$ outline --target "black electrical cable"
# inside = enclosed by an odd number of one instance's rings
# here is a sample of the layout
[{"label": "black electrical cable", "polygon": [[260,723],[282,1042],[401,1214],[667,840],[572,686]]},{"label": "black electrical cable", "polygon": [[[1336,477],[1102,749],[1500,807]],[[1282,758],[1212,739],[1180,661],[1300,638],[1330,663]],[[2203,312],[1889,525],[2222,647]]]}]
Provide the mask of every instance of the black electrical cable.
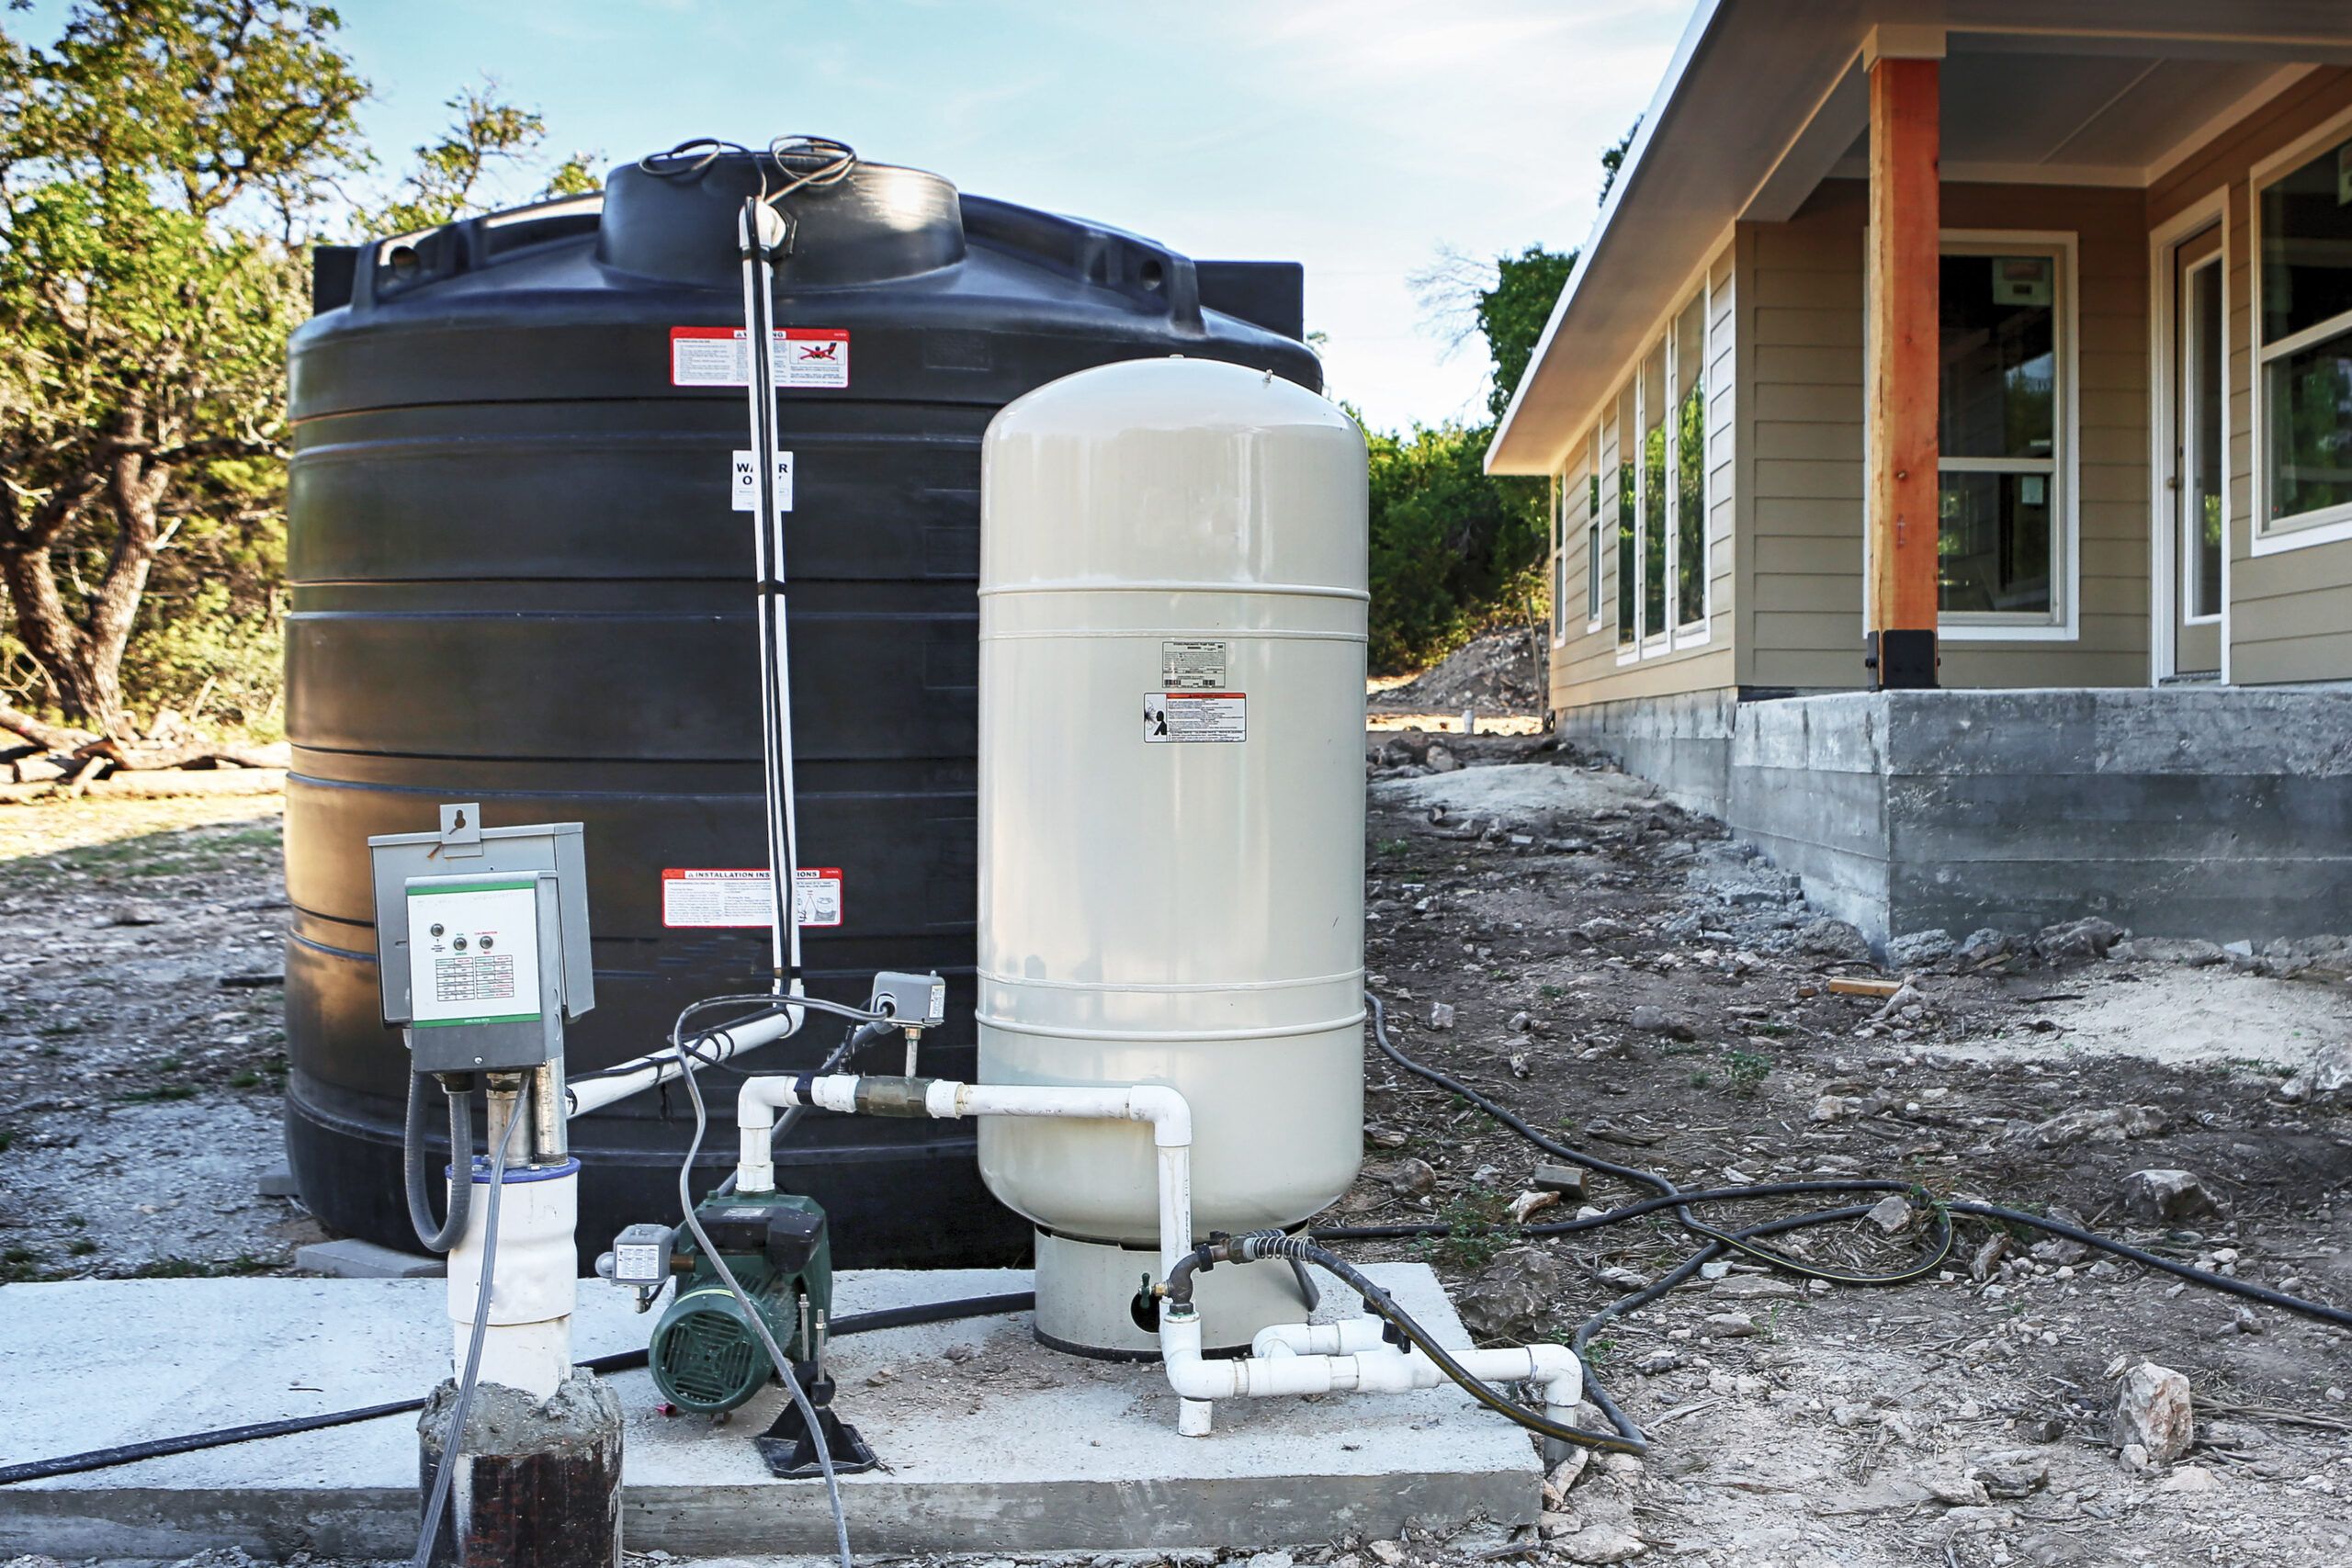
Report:
[{"label": "black electrical cable", "polygon": [[[419,1410],[428,1402],[423,1395],[311,1416],[284,1418],[153,1439],[0,1467],[0,1484],[65,1476],[265,1438],[306,1433]],[[829,1337],[836,1338],[895,1328],[1023,1312],[1035,1308],[1034,1293],[1021,1292],[916,1303],[838,1316],[829,1324]],[[601,1375],[644,1369],[650,1353],[639,1348],[590,1358],[576,1364],[582,1370]]]},{"label": "black electrical cable", "polygon": [[[469,1169],[465,1179],[449,1181],[446,1219],[435,1225],[429,1201],[424,1135],[427,1100],[424,1089],[424,1073],[411,1073],[402,1141],[403,1187],[410,1220],[419,1241],[429,1253],[447,1253],[464,1235],[470,1210],[472,1188]],[[442,1085],[447,1101],[452,1177],[460,1160],[469,1160],[472,1143],[471,1105],[473,1091],[469,1076],[463,1088],[449,1088],[456,1076]]]},{"label": "black electrical cable", "polygon": [[[1332,1240],[1397,1239],[1453,1235],[1458,1227],[1433,1224],[1317,1227],[1306,1241],[1275,1234],[1209,1244],[1181,1261],[1167,1285],[1185,1289],[1192,1270],[1225,1257],[1242,1240],[1257,1245],[1259,1256],[1295,1257],[1312,1247],[1316,1261],[1349,1282],[1373,1309],[1483,1404],[1546,1437],[1611,1451],[1644,1452],[1647,1441],[1592,1374],[1585,1350],[1596,1330],[1663,1297],[1719,1258],[1735,1252],[1802,1277],[1860,1286],[1893,1285],[1916,1280],[1948,1260],[1954,1242],[1953,1215],[1966,1215],[2040,1230],[2206,1287],[2342,1327],[2352,1328],[2352,1312],[2195,1268],[2064,1222],[1999,1205],[1937,1198],[1914,1182],[1866,1178],[1766,1183],[1685,1191],[1658,1173],[1611,1161],[1549,1138],[1500,1103],[1400,1052],[1386,1032],[1383,1003],[1367,992],[1376,1044],[1396,1066],[1461,1098],[1544,1152],[1594,1172],[1618,1177],[1659,1194],[1583,1218],[1515,1229],[1521,1236],[1578,1235],[1665,1211],[1706,1244],[1658,1280],[1608,1304],[1577,1326],[1569,1344],[1585,1366],[1584,1393],[1615,1427],[1610,1435],[1563,1427],[1530,1412],[1461,1369],[1408,1314],[1366,1278],[1340,1267],[1315,1243]],[[1884,1273],[1848,1274],[1824,1269],[1755,1243],[1764,1237],[1862,1219],[1871,1206],[1856,1204],[1789,1215],[1729,1233],[1696,1219],[1690,1205],[1855,1192],[1900,1192],[1926,1205],[1933,1220],[1924,1256],[1908,1266]]]}]

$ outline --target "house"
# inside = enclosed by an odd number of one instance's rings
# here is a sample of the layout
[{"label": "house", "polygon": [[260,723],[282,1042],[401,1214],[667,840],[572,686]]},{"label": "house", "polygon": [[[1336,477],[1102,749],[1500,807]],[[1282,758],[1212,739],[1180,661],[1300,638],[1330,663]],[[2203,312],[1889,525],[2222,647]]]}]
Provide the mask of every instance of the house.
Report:
[{"label": "house", "polygon": [[1701,0],[1490,448],[1489,468],[1554,481],[1552,706],[1556,726],[1724,819],[1877,941],[1925,930],[2021,929],[2096,913],[2143,932],[2261,940],[2352,930],[2352,5],[2326,0]]}]

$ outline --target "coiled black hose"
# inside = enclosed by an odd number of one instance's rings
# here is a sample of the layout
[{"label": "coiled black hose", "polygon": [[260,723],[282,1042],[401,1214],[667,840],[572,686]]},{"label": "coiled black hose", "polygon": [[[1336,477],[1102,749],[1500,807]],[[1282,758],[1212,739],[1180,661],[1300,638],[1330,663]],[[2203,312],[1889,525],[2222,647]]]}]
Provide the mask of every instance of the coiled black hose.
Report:
[{"label": "coiled black hose", "polygon": [[[1460,1098],[1545,1153],[1577,1166],[1650,1189],[1657,1195],[1579,1219],[1520,1228],[1513,1234],[1535,1237],[1585,1233],[1665,1212],[1706,1244],[1653,1283],[1608,1304],[1578,1325],[1568,1343],[1580,1360],[1598,1329],[1663,1297],[1727,1253],[1737,1253],[1786,1273],[1854,1286],[1887,1286],[1916,1280],[1941,1266],[1951,1256],[1955,1239],[1952,1215],[1965,1215],[2040,1230],[2209,1288],[2344,1328],[2352,1328],[2352,1312],[2189,1266],[2061,1221],[1999,1205],[1936,1198],[1916,1183],[1880,1179],[1792,1181],[1683,1191],[1663,1174],[1613,1162],[1552,1139],[1491,1098],[1403,1054],[1387,1035],[1383,1003],[1366,992],[1376,1045],[1396,1066]],[[1612,1432],[1600,1433],[1562,1427],[1526,1409],[1464,1371],[1415,1321],[1365,1277],[1314,1245],[1322,1241],[1426,1237],[1454,1234],[1454,1227],[1433,1224],[1316,1227],[1307,1242],[1272,1233],[1212,1242],[1182,1260],[1163,1288],[1171,1299],[1188,1299],[1192,1272],[1240,1255],[1232,1249],[1246,1243],[1262,1257],[1297,1257],[1297,1248],[1312,1247],[1316,1261],[1355,1288],[1370,1308],[1481,1404],[1548,1438],[1607,1451],[1645,1453],[1647,1441],[1585,1364],[1584,1395],[1611,1421]],[[1871,1206],[1857,1204],[1805,1213],[1729,1232],[1697,1219],[1691,1205],[1860,1192],[1905,1193],[1927,1208],[1933,1219],[1921,1258],[1895,1270],[1857,1275],[1826,1269],[1758,1244],[1763,1237],[1861,1219]]]}]

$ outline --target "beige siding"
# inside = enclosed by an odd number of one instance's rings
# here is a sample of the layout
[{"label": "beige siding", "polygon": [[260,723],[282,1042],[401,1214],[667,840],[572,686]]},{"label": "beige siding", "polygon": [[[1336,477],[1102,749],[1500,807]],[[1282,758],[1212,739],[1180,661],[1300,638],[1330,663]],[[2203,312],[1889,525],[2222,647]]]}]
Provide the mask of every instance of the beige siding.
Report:
[{"label": "beige siding", "polygon": [[2245,684],[2352,678],[2352,541],[2337,541],[2256,557],[2250,548],[2253,498],[2252,302],[2254,252],[2249,177],[2251,166],[2352,106],[2352,68],[2328,67],[2312,73],[2169,172],[2148,193],[2148,221],[2157,226],[2219,190],[2226,190],[2229,258],[2230,364],[2228,673],[2232,682]]},{"label": "beige siding", "polygon": [[[1862,686],[1863,233],[1869,196],[1861,180],[1826,181],[1789,223],[1742,226],[1736,247],[1750,307],[1743,315],[1740,388],[1746,412],[1744,636],[1737,666],[1742,685],[1816,689]],[[1942,220],[1946,229],[2075,234],[2077,264],[2075,347],[2081,593],[2073,641],[1944,641],[1942,678],[1949,686],[2135,685],[2147,680],[2147,273],[2143,198],[2137,191],[1949,185],[1944,189]]]},{"label": "beige siding", "polygon": [[[1618,658],[1616,583],[1617,468],[1623,437],[1616,428],[1616,389],[1637,372],[1638,361],[1623,366],[1609,400],[1595,414],[1588,434],[1564,454],[1555,472],[1572,477],[1575,491],[1566,503],[1566,580],[1572,605],[1564,637],[1555,645],[1550,673],[1551,705],[1559,711],[1597,703],[1724,687],[1734,683],[1733,648],[1738,595],[1736,547],[1740,402],[1733,369],[1736,358],[1737,274],[1732,245],[1724,244],[1707,266],[1708,309],[1706,453],[1710,594],[1705,641],[1621,663]],[[1599,464],[1602,536],[1601,616],[1589,628],[1583,612],[1586,581],[1582,530],[1590,487],[1586,453]],[[1678,310],[1690,303],[1688,292],[1678,299]],[[1645,353],[1657,341],[1655,333],[1645,342]]]}]

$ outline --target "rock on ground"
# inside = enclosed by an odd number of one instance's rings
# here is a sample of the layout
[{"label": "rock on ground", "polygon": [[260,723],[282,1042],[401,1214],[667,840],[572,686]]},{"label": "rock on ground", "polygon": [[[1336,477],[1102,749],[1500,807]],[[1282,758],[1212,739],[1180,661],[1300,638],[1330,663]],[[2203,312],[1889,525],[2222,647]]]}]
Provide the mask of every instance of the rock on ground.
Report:
[{"label": "rock on ground", "polygon": [[2125,1373],[2119,1391],[2112,1438],[2120,1447],[2138,1443],[2153,1464],[2167,1464],[2188,1452],[2194,1434],[2190,1385],[2185,1374],[2152,1362],[2143,1362]]}]

